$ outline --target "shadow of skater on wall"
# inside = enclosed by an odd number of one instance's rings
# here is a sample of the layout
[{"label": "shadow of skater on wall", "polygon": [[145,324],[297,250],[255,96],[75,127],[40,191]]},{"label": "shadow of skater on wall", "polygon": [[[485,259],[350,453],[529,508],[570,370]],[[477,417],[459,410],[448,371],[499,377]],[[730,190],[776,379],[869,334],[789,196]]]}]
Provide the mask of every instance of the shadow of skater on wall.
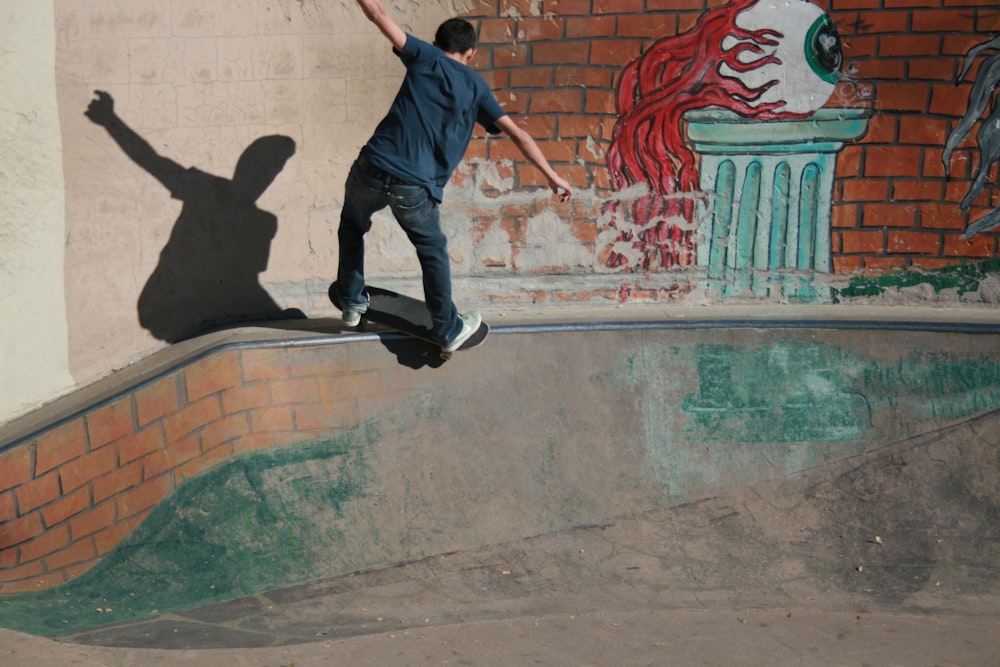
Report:
[{"label": "shadow of skater on wall", "polygon": [[277,217],[257,207],[256,203],[296,150],[292,138],[277,135],[261,137],[248,146],[237,163],[232,180],[212,175],[195,168],[185,168],[160,154],[116,115],[112,96],[99,90],[84,114],[95,124],[102,126],[132,160],[158,180],[183,207],[157,265],[137,300],[139,323],[158,339],[173,343],[221,326],[237,322],[305,318],[298,309],[282,310],[259,283],[259,274],[267,268],[271,242],[277,231]]}]

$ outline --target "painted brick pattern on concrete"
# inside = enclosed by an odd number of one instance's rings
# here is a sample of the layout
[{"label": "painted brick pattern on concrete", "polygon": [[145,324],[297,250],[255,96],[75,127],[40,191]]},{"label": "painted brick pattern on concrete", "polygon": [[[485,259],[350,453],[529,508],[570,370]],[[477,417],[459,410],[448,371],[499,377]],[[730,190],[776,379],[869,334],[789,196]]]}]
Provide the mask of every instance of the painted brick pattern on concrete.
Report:
[{"label": "painted brick pattern on concrete", "polygon": [[21,442],[0,454],[0,595],[54,587],[86,571],[124,540],[180,483],[238,455],[255,450],[312,439],[359,423],[358,401],[383,392],[378,375],[352,366],[342,355],[343,345],[312,349],[251,348],[219,351],[176,371],[135,388],[64,423]]}]

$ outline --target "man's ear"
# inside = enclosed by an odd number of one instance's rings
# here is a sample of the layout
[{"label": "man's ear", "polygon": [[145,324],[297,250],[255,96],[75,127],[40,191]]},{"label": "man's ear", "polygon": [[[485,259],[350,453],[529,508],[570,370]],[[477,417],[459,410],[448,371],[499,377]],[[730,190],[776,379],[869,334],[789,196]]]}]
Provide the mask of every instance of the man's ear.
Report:
[{"label": "man's ear", "polygon": [[463,57],[466,64],[470,64],[474,58],[477,52],[477,48],[473,47],[463,54]]}]

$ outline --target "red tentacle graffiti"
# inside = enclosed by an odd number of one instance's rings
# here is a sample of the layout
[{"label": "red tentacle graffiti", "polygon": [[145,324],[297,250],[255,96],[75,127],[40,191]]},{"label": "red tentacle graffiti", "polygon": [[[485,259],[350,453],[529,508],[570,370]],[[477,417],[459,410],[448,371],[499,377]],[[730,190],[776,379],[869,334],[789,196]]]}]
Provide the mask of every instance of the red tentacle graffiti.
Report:
[{"label": "red tentacle graffiti", "polygon": [[[776,82],[772,81],[754,89],[721,72],[723,64],[740,73],[780,61],[764,54],[763,47],[774,46],[782,35],[772,30],[746,30],[735,24],[737,15],[758,0],[736,0],[705,13],[692,31],[660,40],[625,68],[619,80],[616,99],[619,118],[606,160],[615,191],[645,183],[648,191],[634,200],[625,212],[631,217],[631,227],[618,227],[618,217],[623,214],[620,200],[608,206],[613,226],[621,231],[616,241],[630,243],[639,253],[638,260],[631,260],[619,251],[612,251],[605,261],[608,267],[639,271],[695,264],[694,233],[698,176],[695,156],[684,141],[682,119],[685,111],[717,105],[757,119],[787,118],[793,114],[776,112],[782,102],[753,104]],[[735,42],[730,48],[723,48],[726,40]]]}]

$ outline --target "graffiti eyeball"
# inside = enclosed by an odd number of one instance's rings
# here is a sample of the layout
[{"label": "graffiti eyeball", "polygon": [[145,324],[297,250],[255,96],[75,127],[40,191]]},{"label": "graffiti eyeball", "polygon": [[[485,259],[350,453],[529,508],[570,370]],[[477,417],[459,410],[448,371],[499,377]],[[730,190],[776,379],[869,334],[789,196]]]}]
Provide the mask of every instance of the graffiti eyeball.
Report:
[{"label": "graffiti eyeball", "polygon": [[[737,72],[723,63],[720,70],[723,75],[738,79],[749,88],[757,89],[771,81],[777,82],[752,104],[785,102],[778,110],[793,113],[810,113],[822,107],[831,96],[840,77],[842,62],[841,42],[831,19],[821,8],[805,0],[759,0],[756,4],[738,15],[736,21],[739,27],[749,30],[772,30],[780,34],[776,46],[764,45],[761,53],[743,52],[739,57],[740,61],[747,64],[772,55],[780,61],[750,68],[743,72]],[[733,38],[728,38],[722,45],[728,51],[739,42]]]}]

